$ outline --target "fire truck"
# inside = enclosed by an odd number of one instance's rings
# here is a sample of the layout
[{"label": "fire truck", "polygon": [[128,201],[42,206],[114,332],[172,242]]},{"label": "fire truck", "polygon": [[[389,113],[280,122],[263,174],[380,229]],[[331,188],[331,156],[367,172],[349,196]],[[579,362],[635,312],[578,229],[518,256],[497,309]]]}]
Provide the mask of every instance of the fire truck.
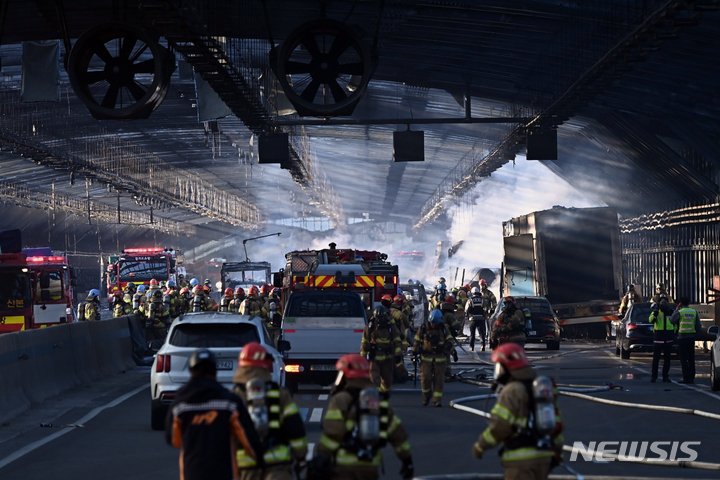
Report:
[{"label": "fire truck", "polygon": [[[32,256],[22,252],[0,254],[0,333],[45,327],[74,321],[72,287],[74,283],[72,271],[65,257],[52,254],[52,250],[43,248],[41,252],[36,249],[28,249]],[[49,253],[49,255],[38,255],[38,253]]]},{"label": "fire truck", "polygon": [[353,291],[359,293],[368,311],[380,304],[382,296],[388,294],[394,297],[398,292],[398,266],[387,261],[388,255],[380,252],[346,249],[324,249],[320,250],[294,251],[286,254],[286,266],[283,272],[283,305],[294,291],[329,289]]},{"label": "fire truck", "polygon": [[177,280],[177,274],[185,274],[185,268],[181,265],[182,261],[181,251],[175,249],[159,247],[152,247],[148,248],[129,248],[124,250],[122,254],[110,257],[106,275],[108,299],[111,304],[114,292],[123,291],[130,281],[137,285],[148,284],[153,279],[159,281]]}]

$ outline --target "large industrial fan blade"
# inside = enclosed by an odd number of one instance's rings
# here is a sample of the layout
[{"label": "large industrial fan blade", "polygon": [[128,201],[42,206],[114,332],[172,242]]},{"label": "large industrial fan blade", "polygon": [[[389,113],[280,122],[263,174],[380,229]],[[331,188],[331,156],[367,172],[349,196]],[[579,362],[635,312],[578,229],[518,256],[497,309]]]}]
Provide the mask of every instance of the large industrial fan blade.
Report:
[{"label": "large industrial fan blade", "polygon": [[71,84],[76,94],[86,105],[94,117],[100,119],[134,119],[147,118],[162,102],[168,90],[171,75],[175,67],[174,58],[167,49],[161,46],[143,30],[125,23],[114,22],[95,26],[79,37],[71,50],[68,60],[68,73]]},{"label": "large industrial fan blade", "polygon": [[317,116],[324,117],[350,115],[363,95],[372,74],[374,67],[369,50],[360,37],[353,29],[341,22],[329,19],[319,19],[301,25],[290,34],[281,45],[277,54],[277,77],[288,98],[301,116]]}]

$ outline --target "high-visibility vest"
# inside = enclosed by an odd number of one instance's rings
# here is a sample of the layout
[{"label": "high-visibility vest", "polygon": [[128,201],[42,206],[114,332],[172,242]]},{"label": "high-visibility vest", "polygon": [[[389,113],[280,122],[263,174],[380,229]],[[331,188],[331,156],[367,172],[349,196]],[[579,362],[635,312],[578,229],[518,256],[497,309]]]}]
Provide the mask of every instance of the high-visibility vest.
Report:
[{"label": "high-visibility vest", "polygon": [[685,307],[679,310],[680,317],[679,328],[679,333],[684,334],[691,334],[696,333],[695,327],[697,316],[697,311],[687,307]]},{"label": "high-visibility vest", "polygon": [[653,314],[651,313],[649,321],[654,324],[654,330],[659,331],[670,330],[674,330],[675,327],[668,321],[664,312],[658,310],[657,314],[657,318],[653,321]]}]

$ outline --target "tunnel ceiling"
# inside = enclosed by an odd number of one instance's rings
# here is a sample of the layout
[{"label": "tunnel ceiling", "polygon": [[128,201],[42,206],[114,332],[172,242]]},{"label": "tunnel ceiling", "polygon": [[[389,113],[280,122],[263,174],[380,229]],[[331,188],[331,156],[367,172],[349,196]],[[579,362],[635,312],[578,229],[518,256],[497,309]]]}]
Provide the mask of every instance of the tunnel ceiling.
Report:
[{"label": "tunnel ceiling", "polygon": [[[235,232],[259,232],[273,221],[310,229],[369,219],[420,228],[434,220],[450,204],[518,154],[524,155],[526,133],[558,129],[558,160],[543,160],[548,168],[598,200],[618,208],[625,215],[717,201],[720,159],[720,1],[444,1],[159,1],[65,0],[63,11],[68,40],[73,44],[89,29],[108,22],[126,22],[142,28],[171,51],[179,66],[172,74],[165,99],[146,120],[95,120],[70,85],[67,71],[60,62],[60,102],[22,103],[22,41],[59,39],[64,54],[61,16],[54,0],[8,0],[0,36],[0,104],[4,110],[0,130],[0,197],[9,209],[42,208],[130,232],[148,225],[159,232],[188,236],[193,242]],[[278,84],[269,54],[271,38],[279,46],[301,24],[323,17],[350,27],[368,50],[373,67],[367,89],[352,114],[323,121],[318,117],[298,117]],[[196,85],[189,65],[212,50],[208,44],[224,46],[223,68],[238,74],[216,90],[233,113],[212,123],[198,122]],[[289,168],[258,163],[258,133],[288,131],[292,153]],[[425,162],[393,162],[393,131],[424,130]],[[48,222],[42,212],[4,217],[22,218],[27,227]],[[195,63],[197,72],[210,82],[223,76],[201,64]],[[477,123],[420,123],[429,119],[461,119],[469,114]],[[416,124],[396,124],[411,117]]]}]

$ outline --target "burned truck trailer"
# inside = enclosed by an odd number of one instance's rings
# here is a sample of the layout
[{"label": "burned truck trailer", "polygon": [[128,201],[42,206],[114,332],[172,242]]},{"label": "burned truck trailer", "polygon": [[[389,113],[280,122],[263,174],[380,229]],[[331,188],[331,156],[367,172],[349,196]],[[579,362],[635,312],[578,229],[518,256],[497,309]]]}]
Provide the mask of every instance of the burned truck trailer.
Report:
[{"label": "burned truck trailer", "polygon": [[525,295],[546,297],[556,311],[565,336],[574,337],[578,336],[603,337],[609,334],[612,320],[617,320],[620,300],[622,293],[622,265],[617,210],[608,207],[594,208],[573,208],[555,207],[549,210],[534,212],[503,222],[504,254],[502,295]]}]

